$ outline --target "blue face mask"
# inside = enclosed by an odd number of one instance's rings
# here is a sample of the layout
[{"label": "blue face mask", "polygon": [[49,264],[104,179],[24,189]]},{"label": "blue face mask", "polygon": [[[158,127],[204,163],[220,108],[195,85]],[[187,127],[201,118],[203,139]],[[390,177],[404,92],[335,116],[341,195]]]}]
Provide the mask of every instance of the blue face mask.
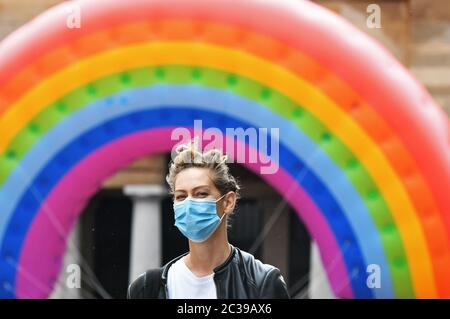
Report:
[{"label": "blue face mask", "polygon": [[222,220],[226,214],[223,214],[220,219],[217,214],[216,203],[223,198],[226,194],[216,200],[212,199],[196,199],[189,197],[178,203],[174,203],[175,221],[175,225],[181,232],[187,238],[194,242],[202,242],[208,239],[220,225]]}]

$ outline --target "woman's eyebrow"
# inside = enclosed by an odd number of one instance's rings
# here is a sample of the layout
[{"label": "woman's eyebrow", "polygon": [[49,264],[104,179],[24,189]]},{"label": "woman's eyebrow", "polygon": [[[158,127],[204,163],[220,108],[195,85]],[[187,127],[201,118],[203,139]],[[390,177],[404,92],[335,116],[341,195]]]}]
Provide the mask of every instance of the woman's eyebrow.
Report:
[{"label": "woman's eyebrow", "polygon": [[199,185],[201,186],[197,186],[193,188],[193,191],[198,190],[200,188],[207,188],[209,191],[209,185]]},{"label": "woman's eyebrow", "polygon": [[[200,185],[195,187],[191,190],[194,191],[195,191],[201,188],[207,188],[209,191],[210,186],[208,185]],[[183,189],[177,189],[179,190],[175,190],[174,193],[187,193],[187,191]]]}]

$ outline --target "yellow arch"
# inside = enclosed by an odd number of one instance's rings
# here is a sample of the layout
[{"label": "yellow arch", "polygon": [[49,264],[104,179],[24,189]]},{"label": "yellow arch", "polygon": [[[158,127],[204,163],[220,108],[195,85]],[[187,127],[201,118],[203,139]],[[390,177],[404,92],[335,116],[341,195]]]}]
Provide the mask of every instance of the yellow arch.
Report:
[{"label": "yellow arch", "polygon": [[28,91],[8,109],[0,120],[0,153],[4,151],[16,134],[46,106],[70,91],[95,79],[109,74],[147,65],[176,64],[196,65],[220,69],[250,78],[278,91],[305,107],[332,131],[358,158],[375,181],[391,210],[403,241],[411,272],[416,297],[437,297],[430,257],[421,225],[406,191],[387,159],[382,152],[366,133],[343,111],[330,99],[309,83],[288,70],[267,61],[244,52],[209,44],[184,42],[154,42],[128,46],[94,55],[71,65],[57,72]]}]

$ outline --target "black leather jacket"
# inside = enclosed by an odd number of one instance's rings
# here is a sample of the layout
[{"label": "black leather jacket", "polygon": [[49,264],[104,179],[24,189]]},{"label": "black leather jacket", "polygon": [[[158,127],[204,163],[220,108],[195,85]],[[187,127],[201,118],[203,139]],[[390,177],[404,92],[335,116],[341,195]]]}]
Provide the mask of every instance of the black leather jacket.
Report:
[{"label": "black leather jacket", "polygon": [[[232,246],[232,250],[227,260],[221,265],[214,269],[214,279],[217,291],[217,295],[218,299],[284,299],[290,298],[284,281],[279,269],[255,259],[252,255]],[[152,298],[167,299],[167,276],[169,268],[172,264],[187,254],[184,254],[171,261],[161,268],[153,271],[148,271],[140,276],[129,286],[128,291],[127,298],[132,299]]]}]

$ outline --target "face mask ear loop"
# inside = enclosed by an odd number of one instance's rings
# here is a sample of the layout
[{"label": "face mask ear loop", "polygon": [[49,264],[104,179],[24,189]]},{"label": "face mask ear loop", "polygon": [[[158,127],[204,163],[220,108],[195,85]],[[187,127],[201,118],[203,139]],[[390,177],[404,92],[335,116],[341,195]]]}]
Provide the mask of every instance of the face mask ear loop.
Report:
[{"label": "face mask ear loop", "polygon": [[[222,195],[218,200],[217,198],[216,203],[220,201],[221,199],[227,195],[228,194],[226,194]],[[220,223],[221,223],[224,216],[228,214],[224,212],[220,219]]]},{"label": "face mask ear loop", "polygon": [[228,214],[224,212],[222,216],[220,218],[220,222],[219,225],[221,223],[225,215],[226,215]]},{"label": "face mask ear loop", "polygon": [[225,194],[223,195],[219,198],[216,200],[216,203],[221,200],[221,199],[227,195],[228,194]]},{"label": "face mask ear loop", "polygon": [[[229,213],[225,213],[225,211],[220,218],[220,223],[218,224],[221,224],[224,217],[224,216],[228,214]],[[216,203],[221,200],[221,199],[227,195],[228,194],[226,194],[222,195],[219,199],[217,199]]]}]

